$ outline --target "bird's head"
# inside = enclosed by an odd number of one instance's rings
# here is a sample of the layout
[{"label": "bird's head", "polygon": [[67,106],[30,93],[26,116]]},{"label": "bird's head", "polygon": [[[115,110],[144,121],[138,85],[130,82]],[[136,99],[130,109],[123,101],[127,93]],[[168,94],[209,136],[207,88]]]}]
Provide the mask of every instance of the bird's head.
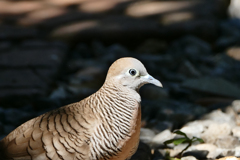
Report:
[{"label": "bird's head", "polygon": [[106,82],[110,81],[116,84],[121,85],[125,87],[127,87],[137,91],[139,90],[141,86],[148,83],[153,84],[159,87],[163,87],[162,86],[161,82],[149,75],[146,69],[142,63],[138,60],[134,58],[128,57],[124,58],[121,58],[115,61],[110,67],[107,75]]}]

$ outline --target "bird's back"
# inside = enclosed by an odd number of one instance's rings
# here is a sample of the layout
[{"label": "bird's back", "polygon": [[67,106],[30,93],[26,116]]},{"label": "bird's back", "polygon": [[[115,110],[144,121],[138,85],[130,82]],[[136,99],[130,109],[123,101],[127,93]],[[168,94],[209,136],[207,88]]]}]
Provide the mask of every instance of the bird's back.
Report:
[{"label": "bird's back", "polygon": [[62,107],[56,110],[47,113],[33,119],[23,124],[13,131],[6,137],[0,141],[0,146],[2,151],[1,156],[6,159],[11,158],[28,160],[32,159],[41,160],[49,159],[53,160],[62,159],[74,159],[74,157],[78,157],[80,159],[85,159],[89,153],[89,144],[90,134],[91,130],[97,123],[91,122],[95,120],[88,116],[89,111],[84,111],[84,107],[83,105],[85,101],[84,100],[79,103],[74,103],[70,105]]}]

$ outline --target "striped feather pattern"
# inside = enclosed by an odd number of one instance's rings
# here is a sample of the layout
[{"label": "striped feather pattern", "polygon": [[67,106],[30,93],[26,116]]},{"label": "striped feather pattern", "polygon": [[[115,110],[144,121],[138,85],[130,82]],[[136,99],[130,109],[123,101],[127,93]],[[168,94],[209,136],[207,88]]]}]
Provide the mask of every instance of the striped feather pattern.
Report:
[{"label": "striped feather pattern", "polygon": [[[58,109],[47,113],[29,121],[20,126],[1,141],[0,140],[0,145],[7,159],[42,160],[107,160],[118,159],[119,152],[120,154],[126,141],[135,133],[136,122],[135,120],[140,107],[136,97],[131,97],[132,93],[132,89],[127,92],[113,85],[104,84],[99,91],[87,98],[81,101]],[[126,154],[124,159],[128,158],[135,152],[138,141],[131,149],[132,152]]]}]

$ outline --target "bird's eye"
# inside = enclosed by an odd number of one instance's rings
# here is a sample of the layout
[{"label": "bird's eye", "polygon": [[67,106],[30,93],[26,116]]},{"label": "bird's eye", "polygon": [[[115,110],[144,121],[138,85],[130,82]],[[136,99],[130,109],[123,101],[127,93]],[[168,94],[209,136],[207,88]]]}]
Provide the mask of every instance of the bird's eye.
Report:
[{"label": "bird's eye", "polygon": [[129,71],[130,75],[135,76],[137,72],[135,69],[130,69]]}]

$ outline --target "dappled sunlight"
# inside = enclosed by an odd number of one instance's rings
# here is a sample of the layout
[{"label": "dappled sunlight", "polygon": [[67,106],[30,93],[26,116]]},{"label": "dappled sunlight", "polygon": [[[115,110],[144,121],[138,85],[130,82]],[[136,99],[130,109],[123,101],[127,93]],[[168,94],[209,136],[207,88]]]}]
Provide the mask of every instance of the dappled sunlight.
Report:
[{"label": "dappled sunlight", "polygon": [[231,57],[236,60],[240,61],[240,47],[233,47],[227,50],[227,55]]},{"label": "dappled sunlight", "polygon": [[67,11],[66,9],[58,7],[53,7],[55,8],[51,7],[52,8],[48,7],[49,8],[46,8],[34,11],[30,13],[26,16],[22,18],[21,18],[18,20],[18,24],[22,25],[27,26],[38,24],[45,20],[59,16],[60,16],[66,13]]},{"label": "dappled sunlight", "polygon": [[193,19],[194,17],[194,15],[190,12],[178,12],[176,13],[171,13],[161,17],[160,20],[160,21],[163,25],[167,25],[179,22],[187,21]]},{"label": "dappled sunlight", "polygon": [[45,6],[41,1],[18,1],[20,2],[12,1],[0,1],[0,14],[22,14],[36,10],[42,8],[46,7]]},{"label": "dappled sunlight", "polygon": [[[52,35],[56,36],[57,34],[61,35],[60,37],[66,33],[67,38],[71,31],[72,38],[80,32],[86,31],[89,26],[89,32],[83,34],[86,35],[93,35],[96,37],[103,37],[105,34],[106,39],[110,37],[119,37],[119,35],[126,34],[127,37],[130,32],[132,38],[143,37],[148,37],[152,35],[155,37],[164,37],[169,36],[164,27],[169,27],[171,31],[168,32],[176,31],[175,27],[181,30],[180,33],[191,32],[192,34],[191,27],[186,27],[185,23],[191,23],[190,26],[195,25],[200,27],[198,28],[209,27],[208,23],[212,23],[212,21],[207,18],[211,16],[218,16],[223,3],[219,1],[220,5],[213,5],[212,2],[205,0],[186,0],[182,1],[171,0],[167,1],[163,0],[156,1],[150,0],[149,1],[143,0],[138,1],[136,0],[48,0],[10,1],[4,0],[0,2],[0,14],[2,23],[18,26],[23,26],[41,28],[45,28],[47,36],[52,37]],[[87,23],[94,21],[92,20],[102,22],[96,26],[98,29],[92,31],[93,23]],[[67,32],[58,32],[63,30],[65,28]],[[204,6],[204,12],[200,9]],[[107,26],[104,24],[107,19]],[[201,25],[202,23],[206,23],[206,25]],[[72,31],[68,30],[73,27]],[[77,27],[81,27],[78,30]],[[210,32],[214,34],[216,32]],[[216,6],[219,8],[214,8]]]},{"label": "dappled sunlight", "polygon": [[81,3],[82,2],[87,1],[85,0],[43,0],[43,2],[51,5],[57,6],[66,7],[70,5],[76,5]]},{"label": "dappled sunlight", "polygon": [[66,25],[68,26],[63,26],[53,31],[51,35],[53,36],[51,37],[61,36],[65,35],[67,37],[74,35],[76,33],[82,32],[83,31],[87,29],[95,27],[98,23],[96,20],[89,20],[87,21],[77,22],[72,24]]},{"label": "dappled sunlight", "polygon": [[162,14],[174,12],[185,9],[188,7],[195,5],[200,2],[198,1],[191,1],[193,2],[187,1],[173,1],[165,2],[167,1],[162,2],[162,1],[157,2],[151,1],[140,1],[142,2],[134,3],[128,6],[126,10],[126,14],[133,17],[142,17],[154,15],[158,14]]},{"label": "dappled sunlight", "polygon": [[117,5],[127,1],[130,1],[128,0],[113,0],[115,1],[104,0],[98,1],[100,0],[96,0],[94,1],[87,1],[82,3],[79,7],[80,10],[84,12],[93,13],[104,12],[108,11],[112,9]]}]

